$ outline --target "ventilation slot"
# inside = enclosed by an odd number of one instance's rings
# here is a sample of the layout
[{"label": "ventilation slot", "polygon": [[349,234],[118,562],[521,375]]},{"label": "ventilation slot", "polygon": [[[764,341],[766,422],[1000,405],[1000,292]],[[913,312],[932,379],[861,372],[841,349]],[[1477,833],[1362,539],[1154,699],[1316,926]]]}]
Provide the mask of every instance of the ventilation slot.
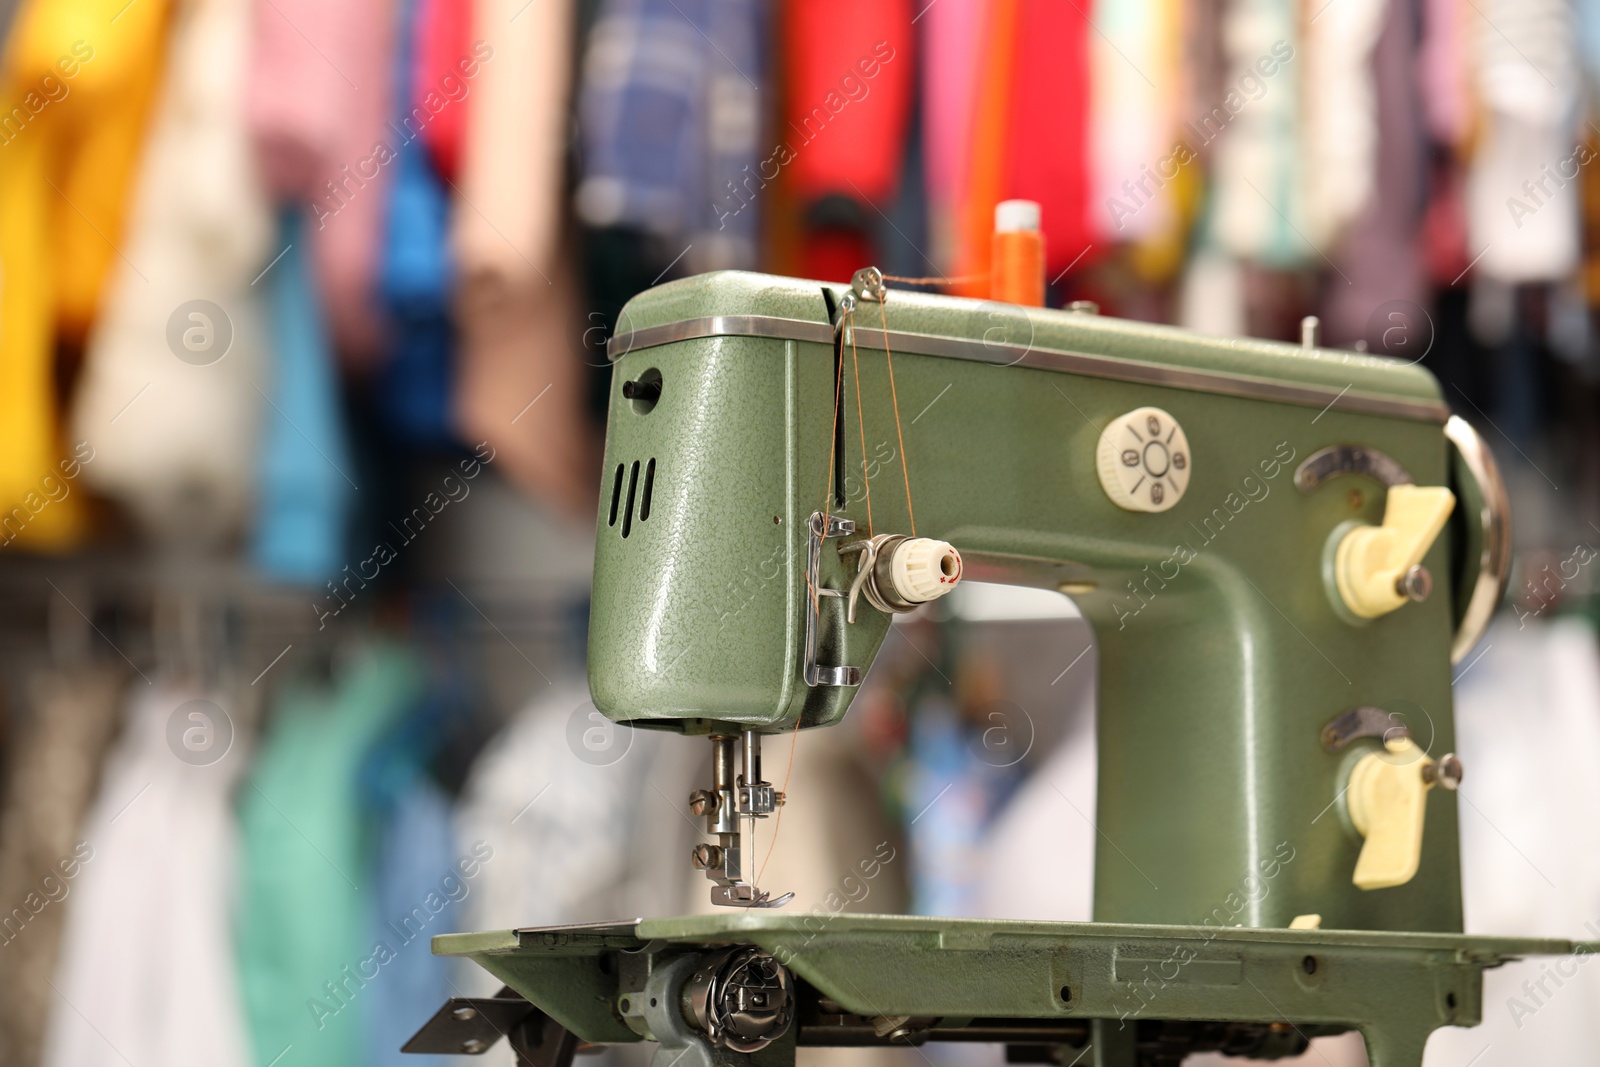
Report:
[{"label": "ventilation slot", "polygon": [[610,505],[608,525],[614,527],[618,519],[618,510],[622,485],[624,465],[619,464],[616,469]]},{"label": "ventilation slot", "polygon": [[644,522],[650,518],[654,476],[656,468],[656,461],[653,457],[648,462],[645,475],[645,479],[639,512],[639,521]]},{"label": "ventilation slot", "polygon": [[625,539],[631,534],[635,498],[637,487],[640,463],[635,460],[631,465],[626,503],[624,510],[621,536]]}]

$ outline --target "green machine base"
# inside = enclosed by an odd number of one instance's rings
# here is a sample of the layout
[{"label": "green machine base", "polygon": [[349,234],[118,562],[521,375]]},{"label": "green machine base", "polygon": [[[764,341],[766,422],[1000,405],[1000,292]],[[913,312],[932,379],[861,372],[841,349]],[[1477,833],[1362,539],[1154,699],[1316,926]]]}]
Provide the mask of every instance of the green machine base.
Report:
[{"label": "green machine base", "polygon": [[[1298,1054],[1313,1037],[1360,1030],[1373,1067],[1419,1067],[1429,1034],[1441,1026],[1475,1026],[1482,1018],[1482,971],[1524,956],[1582,954],[1600,949],[1600,943],[1453,934],[941,919],[900,916],[745,913],[436,936],[435,954],[470,957],[508,986],[494,1007],[510,999],[540,1021],[543,1031],[518,1049],[523,1062],[548,1067],[586,1046],[654,1040],[661,1045],[653,1067],[777,1067],[793,1063],[796,1046],[918,1045],[930,1040],[1005,1043],[1010,1062],[1056,1063],[1064,1067],[1164,1067],[1203,1050],[1268,1060]],[[461,1051],[449,1031],[473,1008],[449,1003],[419,1037],[432,1031],[432,1047],[415,1051]]]}]

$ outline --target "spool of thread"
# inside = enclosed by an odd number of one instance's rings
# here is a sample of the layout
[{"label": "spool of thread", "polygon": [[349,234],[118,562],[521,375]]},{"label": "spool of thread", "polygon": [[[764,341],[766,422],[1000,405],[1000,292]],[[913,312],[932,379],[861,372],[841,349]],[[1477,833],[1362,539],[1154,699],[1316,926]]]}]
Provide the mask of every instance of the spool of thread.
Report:
[{"label": "spool of thread", "polygon": [[1030,306],[1043,306],[1045,295],[1045,257],[1044,240],[1040,227],[1041,209],[1039,203],[1026,200],[1007,200],[996,204],[993,236],[990,296],[995,300]]}]

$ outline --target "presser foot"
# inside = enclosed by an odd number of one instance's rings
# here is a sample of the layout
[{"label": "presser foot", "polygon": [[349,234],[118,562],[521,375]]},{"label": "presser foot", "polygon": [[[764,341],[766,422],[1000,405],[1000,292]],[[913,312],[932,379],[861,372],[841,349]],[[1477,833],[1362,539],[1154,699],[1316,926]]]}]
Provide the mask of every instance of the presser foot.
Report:
[{"label": "presser foot", "polygon": [[692,864],[713,882],[710,895],[712,905],[746,908],[778,908],[793,900],[793,892],[775,897],[745,880],[750,876],[756,820],[770,816],[783,802],[784,796],[760,777],[760,735],[751,730],[743,733],[743,773],[734,775],[735,749],[739,738],[713,734],[713,788],[696,790],[689,799],[690,812],[705,819],[707,833],[716,837],[718,844],[700,843],[692,850]]},{"label": "presser foot", "polygon": [[711,904],[723,906],[753,908],[779,908],[790,902],[796,895],[791,891],[774,898],[770,892],[758,889],[754,886],[742,883],[731,885],[717,885],[712,887],[710,896]]}]

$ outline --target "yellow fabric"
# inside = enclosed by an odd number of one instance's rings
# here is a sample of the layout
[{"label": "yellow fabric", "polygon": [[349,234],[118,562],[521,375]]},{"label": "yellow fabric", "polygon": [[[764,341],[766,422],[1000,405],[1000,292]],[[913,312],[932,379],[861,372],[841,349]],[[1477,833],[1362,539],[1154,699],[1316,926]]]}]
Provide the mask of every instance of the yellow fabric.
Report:
[{"label": "yellow fabric", "polygon": [[68,548],[81,538],[84,524],[83,495],[72,485],[62,461],[73,452],[60,437],[54,366],[56,337],[82,339],[92,319],[116,249],[147,114],[160,74],[170,0],[29,0],[18,14],[0,69],[0,543],[36,548]]}]

